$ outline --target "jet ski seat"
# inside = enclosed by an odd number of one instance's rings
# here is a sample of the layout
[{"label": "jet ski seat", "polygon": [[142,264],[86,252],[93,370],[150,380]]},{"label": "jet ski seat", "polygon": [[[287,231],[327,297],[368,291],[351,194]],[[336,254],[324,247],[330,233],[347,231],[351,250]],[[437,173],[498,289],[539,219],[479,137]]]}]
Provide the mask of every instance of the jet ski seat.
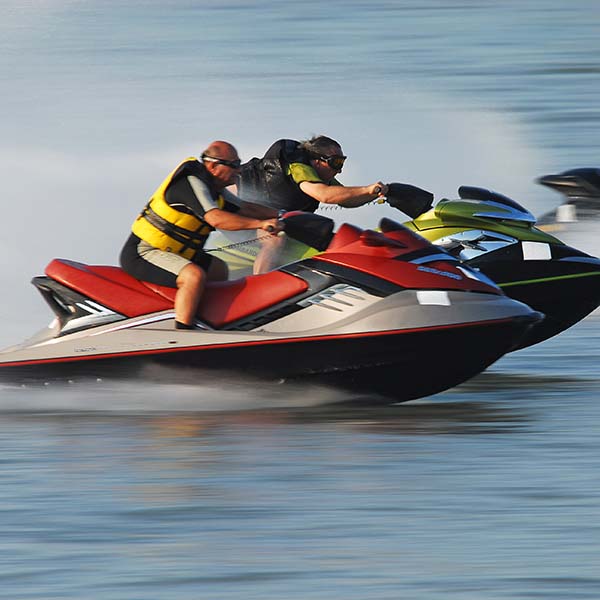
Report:
[{"label": "jet ski seat", "polygon": [[[172,309],[176,290],[173,288],[151,284],[137,280],[118,267],[89,265],[64,259],[53,259],[46,268],[44,273],[54,280],[127,317],[133,317],[154,312]],[[267,273],[224,282],[208,282],[198,313],[200,319],[214,328],[219,328],[305,292],[308,288],[307,282],[300,278],[280,271],[274,271]]]}]

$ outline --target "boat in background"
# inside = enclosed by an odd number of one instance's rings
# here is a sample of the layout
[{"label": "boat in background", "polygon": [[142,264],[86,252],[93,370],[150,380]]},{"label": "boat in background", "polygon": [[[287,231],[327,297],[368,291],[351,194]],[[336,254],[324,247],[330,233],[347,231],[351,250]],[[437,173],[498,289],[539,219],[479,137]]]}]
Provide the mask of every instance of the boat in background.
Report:
[{"label": "boat in background", "polygon": [[548,175],[538,178],[537,182],[562,194],[565,200],[557,209],[540,217],[537,223],[541,226],[548,224],[569,223],[580,221],[600,221],[600,169],[590,168],[578,168],[565,171],[559,174]]},{"label": "boat in background", "polygon": [[573,245],[590,254],[600,257],[600,169],[594,168],[576,168],[557,174],[548,175],[538,178],[537,182],[560,193],[563,197],[563,202],[555,209],[542,215],[538,220],[538,228],[558,236],[567,244]]}]

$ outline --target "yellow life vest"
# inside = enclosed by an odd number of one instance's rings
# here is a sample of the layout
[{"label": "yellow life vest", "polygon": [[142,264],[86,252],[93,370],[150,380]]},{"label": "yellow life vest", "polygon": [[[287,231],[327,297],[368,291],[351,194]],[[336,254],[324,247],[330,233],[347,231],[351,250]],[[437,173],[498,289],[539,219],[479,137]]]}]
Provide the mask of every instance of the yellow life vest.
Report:
[{"label": "yellow life vest", "polygon": [[[214,230],[207,222],[191,214],[183,212],[168,204],[166,197],[166,191],[176,176],[182,173],[197,176],[207,184],[207,174],[203,166],[193,156],[184,160],[163,182],[153,195],[148,203],[132,225],[132,232],[141,239],[156,248],[166,251],[175,253],[189,259],[193,258],[197,251],[202,249],[210,232]],[[225,202],[220,194],[216,199],[217,208],[223,209]]]}]

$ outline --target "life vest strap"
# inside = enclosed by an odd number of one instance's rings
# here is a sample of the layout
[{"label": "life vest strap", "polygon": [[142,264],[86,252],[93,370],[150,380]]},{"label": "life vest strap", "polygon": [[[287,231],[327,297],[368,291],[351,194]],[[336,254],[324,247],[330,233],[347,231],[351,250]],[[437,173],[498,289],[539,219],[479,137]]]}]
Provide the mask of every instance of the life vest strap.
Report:
[{"label": "life vest strap", "polygon": [[194,237],[189,234],[199,234],[208,227],[209,231],[215,230],[209,224],[202,224],[193,232],[169,222],[154,211],[148,203],[142,212],[141,218],[145,219],[152,225],[176,241],[183,245],[182,250],[189,249],[197,251],[203,248],[205,240],[205,235],[203,234],[198,237]]}]

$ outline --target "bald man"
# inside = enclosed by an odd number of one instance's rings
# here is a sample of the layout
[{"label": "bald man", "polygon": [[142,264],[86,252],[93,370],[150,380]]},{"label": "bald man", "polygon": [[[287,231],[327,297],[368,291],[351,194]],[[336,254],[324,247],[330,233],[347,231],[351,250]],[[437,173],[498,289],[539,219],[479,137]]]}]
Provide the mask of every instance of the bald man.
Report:
[{"label": "bald man", "polygon": [[275,209],[242,201],[225,188],[234,183],[239,173],[241,161],[235,148],[226,141],[215,141],[208,146],[199,159],[192,157],[186,159],[164,180],[133,224],[132,231],[121,252],[120,261],[122,268],[135,278],[156,284],[177,288],[175,299],[175,327],[179,329],[193,329],[196,312],[207,280],[226,280],[228,275],[226,263],[202,250],[211,231],[218,229],[233,231],[259,229],[275,235],[281,230]]}]

